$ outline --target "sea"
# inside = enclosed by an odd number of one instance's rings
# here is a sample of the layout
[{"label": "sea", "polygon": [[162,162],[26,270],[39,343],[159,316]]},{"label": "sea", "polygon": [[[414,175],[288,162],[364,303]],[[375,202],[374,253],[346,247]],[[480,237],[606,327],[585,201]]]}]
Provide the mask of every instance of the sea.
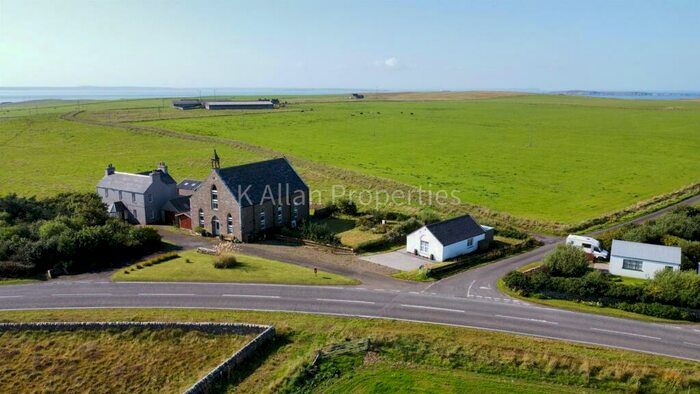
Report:
[{"label": "sea", "polygon": [[264,88],[163,88],[141,87],[0,87],[0,103],[13,103],[31,101],[56,99],[61,100],[104,100],[150,98],[171,98],[213,96],[249,96],[266,97],[296,95],[348,94],[368,90],[356,89],[306,89]]},{"label": "sea", "polygon": [[[53,99],[64,100],[112,100],[116,99],[204,97],[211,96],[252,96],[272,98],[278,96],[320,95],[331,94],[349,94],[355,92],[368,92],[368,89],[337,89],[331,88],[327,89],[271,88],[167,88],[145,87],[0,87],[0,104]],[[528,92],[607,98],[650,100],[667,100],[700,99],[700,92],[690,92],[632,91],[596,91],[578,90],[546,92],[533,90]],[[398,90],[372,90],[372,92],[389,92]]]}]

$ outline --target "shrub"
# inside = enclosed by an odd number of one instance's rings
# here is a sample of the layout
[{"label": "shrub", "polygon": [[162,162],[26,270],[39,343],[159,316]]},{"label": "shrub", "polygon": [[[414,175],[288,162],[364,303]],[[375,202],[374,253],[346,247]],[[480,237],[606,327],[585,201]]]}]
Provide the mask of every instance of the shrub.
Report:
[{"label": "shrub", "polygon": [[16,278],[27,277],[36,274],[36,268],[34,264],[21,262],[11,261],[0,261],[0,277],[11,278]]},{"label": "shrub", "polygon": [[185,263],[192,263],[192,261],[188,258],[186,258],[185,261]]},{"label": "shrub", "polygon": [[672,306],[660,304],[661,303],[630,303],[623,302],[613,305],[618,309],[660,318],[678,320],[697,321],[698,317],[694,314],[684,309]]},{"label": "shrub", "polygon": [[204,227],[200,226],[196,226],[195,228],[194,226],[193,232],[194,232],[201,235],[205,235],[205,231]]},{"label": "shrub", "polygon": [[579,249],[569,245],[558,245],[556,249],[545,257],[544,262],[544,266],[552,276],[571,277],[579,277],[584,275],[589,269],[589,264],[585,253]]},{"label": "shrub", "polygon": [[527,233],[512,227],[501,227],[495,229],[495,234],[498,235],[509,238],[525,240],[530,237]]},{"label": "shrub", "polygon": [[336,205],[337,206],[338,212],[349,215],[354,216],[358,214],[357,206],[352,200],[348,199],[339,199]]},{"label": "shrub", "polygon": [[511,271],[505,275],[503,279],[505,285],[512,290],[521,291],[526,295],[531,289],[530,282],[527,275],[519,271]]},{"label": "shrub", "polygon": [[230,269],[235,268],[238,264],[237,260],[235,256],[231,254],[225,254],[217,257],[214,263],[214,267],[218,269]]},{"label": "shrub", "polygon": [[301,229],[301,234],[303,238],[325,244],[336,245],[340,244],[338,236],[330,230],[327,225],[323,224],[315,223],[306,223]]}]

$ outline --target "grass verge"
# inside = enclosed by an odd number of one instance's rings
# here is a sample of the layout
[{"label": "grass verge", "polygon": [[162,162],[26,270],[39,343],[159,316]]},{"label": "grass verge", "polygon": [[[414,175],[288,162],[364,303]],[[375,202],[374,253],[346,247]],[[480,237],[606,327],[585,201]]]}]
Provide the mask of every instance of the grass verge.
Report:
[{"label": "grass verge", "polygon": [[[293,313],[176,309],[103,309],[99,310],[56,310],[10,311],[0,312],[0,321],[145,321],[149,320],[176,321],[248,322],[275,325],[278,335],[273,344],[252,362],[257,368],[237,378],[235,385],[224,388],[229,391],[265,393],[270,392],[294,392],[305,376],[317,380],[319,384],[313,387],[354,387],[363,375],[368,378],[366,387],[360,384],[355,392],[401,392],[414,379],[421,379],[427,371],[425,387],[418,381],[416,388],[424,387],[426,392],[465,392],[459,389],[475,382],[483,382],[486,392],[501,391],[499,382],[527,392],[530,387],[553,392],[693,392],[700,389],[700,363],[628,351],[464,328],[389,320],[333,317]],[[309,368],[319,350],[337,347],[366,339],[370,344],[369,350],[352,361],[360,363],[358,368],[342,367],[336,373],[320,377]]]},{"label": "grass verge", "polygon": [[11,285],[26,284],[33,283],[39,281],[36,279],[10,279],[0,278],[0,286],[5,285]]},{"label": "grass verge", "polygon": [[206,282],[274,283],[281,284],[326,285],[350,285],[359,284],[358,280],[322,271],[315,275],[312,269],[292,264],[241,254],[235,254],[238,262],[235,268],[225,269],[216,269],[213,264],[216,257],[198,253],[193,250],[178,252],[179,257],[160,264],[146,267],[139,263],[118,271],[111,278],[115,281],[158,281],[167,282],[171,281]]},{"label": "grass verge", "polygon": [[142,330],[132,329],[125,331],[80,331],[66,332],[28,331],[0,333],[0,352],[3,361],[0,366],[0,392],[132,392],[136,389],[142,393],[181,392],[207,373],[250,340],[252,336],[228,334],[216,335],[193,331],[171,330]]}]

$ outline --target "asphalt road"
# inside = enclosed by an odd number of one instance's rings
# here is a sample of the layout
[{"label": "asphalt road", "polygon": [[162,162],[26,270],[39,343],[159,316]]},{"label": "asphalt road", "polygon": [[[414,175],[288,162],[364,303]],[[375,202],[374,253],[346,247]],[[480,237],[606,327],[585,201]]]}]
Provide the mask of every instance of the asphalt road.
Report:
[{"label": "asphalt road", "polygon": [[[381,283],[373,282],[353,287],[274,285],[251,284],[110,282],[98,277],[87,280],[59,280],[26,285],[0,286],[0,309],[7,310],[60,308],[189,308],[282,311],[336,315],[398,319],[468,327],[613,347],[700,361],[700,324],[660,324],[574,312],[544,307],[511,299],[497,291],[496,282],[505,272],[540,259],[560,241],[552,238],[548,244],[535,250],[475,269],[429,285],[413,285],[405,287],[389,286],[382,288]],[[641,221],[656,217],[656,213],[635,220]],[[700,195],[686,202],[700,201]]]}]

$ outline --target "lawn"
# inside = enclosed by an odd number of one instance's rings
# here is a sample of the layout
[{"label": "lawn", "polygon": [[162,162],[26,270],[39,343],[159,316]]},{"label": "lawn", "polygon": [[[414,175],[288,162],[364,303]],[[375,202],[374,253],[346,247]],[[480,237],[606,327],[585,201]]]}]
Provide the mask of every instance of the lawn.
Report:
[{"label": "lawn", "polygon": [[[328,272],[320,271],[315,276],[312,269],[292,264],[241,254],[235,254],[240,265],[230,269],[214,269],[214,256],[198,253],[192,249],[179,253],[180,257],[153,266],[145,267],[138,263],[116,272],[111,278],[115,281],[154,281],[219,282],[262,283],[296,284],[311,285],[348,285],[359,284],[357,280]],[[136,267],[143,266],[142,270]]]},{"label": "lawn", "polygon": [[[539,392],[695,392],[700,389],[700,368],[696,362],[622,350],[472,329],[391,320],[332,317],[290,313],[172,309],[106,309],[90,310],[0,311],[0,321],[98,321],[103,320],[126,321],[182,321],[245,322],[274,325],[278,334],[278,339],[260,355],[260,360],[235,376],[227,391],[246,392],[293,392],[304,382],[314,379],[320,392],[345,392],[345,388],[364,392],[401,392],[423,389],[428,393],[461,392],[478,392],[471,389],[477,385],[483,387],[482,392],[532,392],[540,388]],[[370,344],[369,352],[361,353],[354,360],[356,369],[342,368],[337,374],[305,375],[306,369],[319,351],[366,339]],[[160,357],[159,353],[148,350],[145,357]]]},{"label": "lawn", "polygon": [[322,219],[315,219],[314,222],[328,226],[329,230],[330,230],[338,235],[342,244],[355,249],[361,243],[378,239],[382,237],[382,234],[376,234],[369,231],[364,231],[357,227],[356,220],[355,218],[342,216],[344,217],[330,217]]},{"label": "lawn", "polygon": [[0,278],[0,286],[5,285],[29,284],[32,283],[36,282],[39,280],[33,279],[18,279],[4,278]]},{"label": "lawn", "polygon": [[0,332],[0,392],[99,392],[124,393],[137,391],[143,393],[181,392],[199,379],[249,341],[253,336],[227,334],[219,335],[191,331],[171,330],[156,331],[142,330],[104,331],[49,332],[45,331]]},{"label": "lawn", "polygon": [[527,96],[479,100],[414,102],[374,101],[300,104],[301,112],[197,118],[143,122],[138,123],[197,135],[223,137],[273,149],[295,156],[432,190],[454,190],[461,200],[518,216],[570,224],[611,212],[699,181],[700,165],[695,154],[700,148],[696,125],[700,122],[700,102],[610,100],[587,98],[531,95]]}]

